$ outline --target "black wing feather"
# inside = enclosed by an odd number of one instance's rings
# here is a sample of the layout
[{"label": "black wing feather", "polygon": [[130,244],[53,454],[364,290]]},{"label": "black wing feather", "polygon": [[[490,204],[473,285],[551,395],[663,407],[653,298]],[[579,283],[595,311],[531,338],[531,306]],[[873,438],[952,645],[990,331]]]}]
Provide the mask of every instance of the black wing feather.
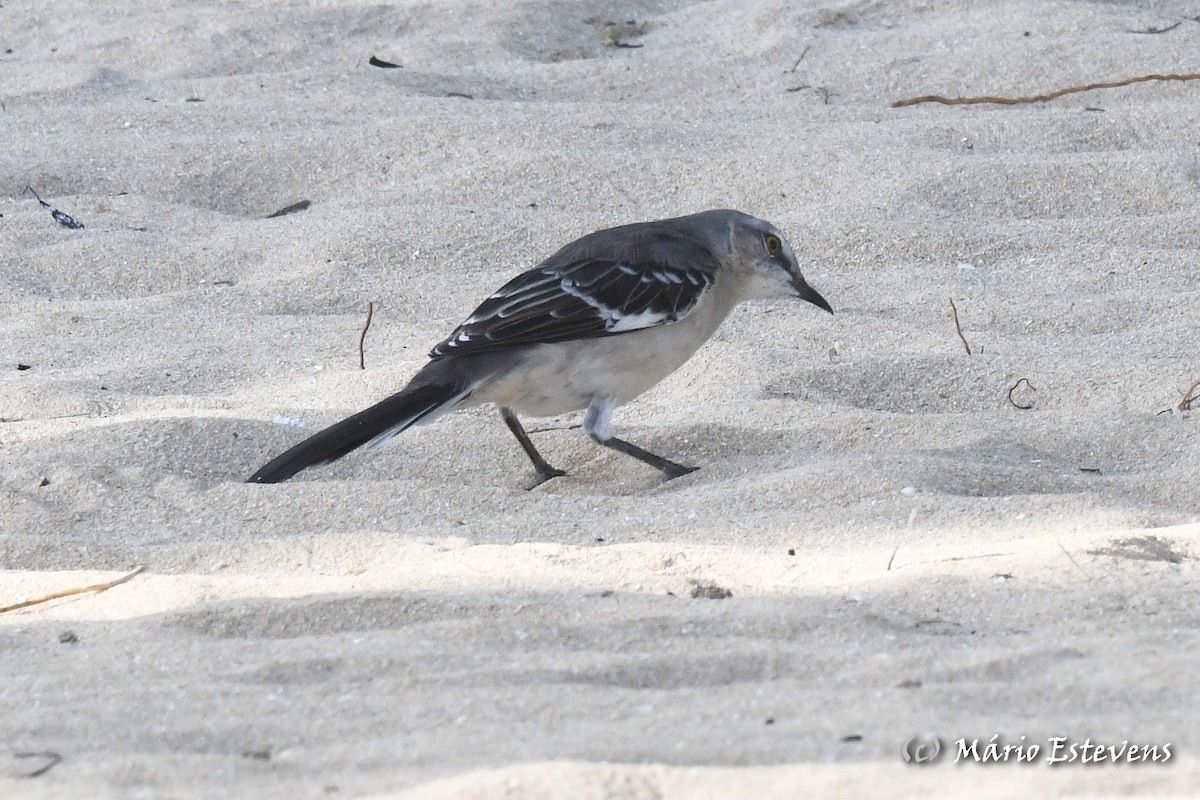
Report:
[{"label": "black wing feather", "polygon": [[617,334],[674,322],[686,315],[712,285],[717,268],[716,256],[692,237],[652,222],[594,233],[568,245],[535,268],[514,278],[480,305],[449,337],[435,347],[430,354],[433,359],[451,354],[472,353]]}]

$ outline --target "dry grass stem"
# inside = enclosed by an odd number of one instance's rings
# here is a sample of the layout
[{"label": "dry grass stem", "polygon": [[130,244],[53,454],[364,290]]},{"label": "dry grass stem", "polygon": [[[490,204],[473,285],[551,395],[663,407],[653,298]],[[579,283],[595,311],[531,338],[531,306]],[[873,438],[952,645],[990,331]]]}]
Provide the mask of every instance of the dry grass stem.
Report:
[{"label": "dry grass stem", "polygon": [[970,346],[963,333],[960,323],[956,306],[952,298],[950,300],[950,304],[952,309],[953,319],[957,333],[964,346],[967,355],[971,355],[972,353]]},{"label": "dry grass stem", "polygon": [[0,614],[52,601],[58,599],[75,595],[94,592],[102,592],[119,585],[127,582],[144,571],[145,566],[139,566],[131,572],[113,581],[64,590],[33,599],[6,606],[0,607]]},{"label": "dry grass stem", "polygon": [[365,323],[360,334],[359,343],[360,369],[365,370],[365,357],[364,348],[365,338],[371,324],[373,315],[373,302],[369,301],[367,315]]},{"label": "dry grass stem", "polygon": [[902,107],[925,103],[938,103],[946,105],[993,104],[1012,105],[1044,102],[1071,94],[1100,89],[1116,88],[1144,82],[1157,81],[1187,81],[1200,79],[1200,73],[1187,73],[1183,74],[1151,74],[1108,82],[1101,82],[1062,88],[1044,94],[1013,97],[987,96],[951,98],[937,95],[927,95],[891,102],[891,107]]},{"label": "dry grass stem", "polygon": [[1186,391],[1176,407],[1180,411],[1191,411],[1193,403],[1200,399],[1200,395],[1197,391],[1200,387],[1200,380],[1196,380]]}]

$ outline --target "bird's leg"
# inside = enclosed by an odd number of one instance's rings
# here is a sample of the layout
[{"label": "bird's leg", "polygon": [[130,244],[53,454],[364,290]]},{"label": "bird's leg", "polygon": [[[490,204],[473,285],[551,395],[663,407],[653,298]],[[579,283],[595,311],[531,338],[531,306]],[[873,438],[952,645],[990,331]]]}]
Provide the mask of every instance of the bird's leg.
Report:
[{"label": "bird's leg", "polygon": [[679,477],[697,471],[698,467],[688,467],[655,454],[616,437],[611,437],[606,440],[591,434],[592,439],[599,444],[635,458],[659,470],[669,479]]},{"label": "bird's leg", "polygon": [[655,454],[612,435],[609,426],[612,411],[614,407],[610,399],[604,398],[595,398],[588,406],[584,420],[584,430],[594,442],[637,459],[662,472],[668,480],[697,471],[698,467],[688,467]]},{"label": "bird's leg", "polygon": [[520,444],[522,448],[533,464],[537,474],[537,480],[530,489],[534,488],[551,479],[557,477],[566,476],[566,472],[553,467],[539,453],[516,416],[510,409],[501,407],[500,411],[503,418],[508,427]]}]

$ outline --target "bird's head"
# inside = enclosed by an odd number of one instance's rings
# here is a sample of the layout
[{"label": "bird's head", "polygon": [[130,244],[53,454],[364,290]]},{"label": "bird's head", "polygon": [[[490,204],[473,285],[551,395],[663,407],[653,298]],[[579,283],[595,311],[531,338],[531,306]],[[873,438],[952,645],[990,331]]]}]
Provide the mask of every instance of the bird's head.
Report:
[{"label": "bird's head", "polygon": [[731,244],[735,263],[745,272],[743,299],[764,299],[785,296],[799,297],[831,313],[833,309],[824,298],[806,282],[801,272],[793,249],[776,227],[769,222],[740,213],[732,228]]}]

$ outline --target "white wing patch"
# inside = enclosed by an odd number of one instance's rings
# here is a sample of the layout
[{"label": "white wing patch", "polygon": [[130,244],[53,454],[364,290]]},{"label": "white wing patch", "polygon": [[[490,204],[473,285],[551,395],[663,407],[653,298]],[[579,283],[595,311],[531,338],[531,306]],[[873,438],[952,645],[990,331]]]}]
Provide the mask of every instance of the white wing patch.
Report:
[{"label": "white wing patch", "polygon": [[[604,325],[605,330],[614,333],[640,329],[658,325],[668,318],[668,314],[660,311],[646,310],[637,313],[629,314],[608,306],[578,286],[572,278],[565,278],[560,282],[564,292],[581,300],[596,310]],[[644,276],[641,281],[649,281]]]},{"label": "white wing patch", "polygon": [[645,311],[640,313],[629,315],[622,315],[618,312],[614,312],[614,317],[605,320],[605,328],[613,333],[651,327],[659,324],[667,318],[667,314]]}]

